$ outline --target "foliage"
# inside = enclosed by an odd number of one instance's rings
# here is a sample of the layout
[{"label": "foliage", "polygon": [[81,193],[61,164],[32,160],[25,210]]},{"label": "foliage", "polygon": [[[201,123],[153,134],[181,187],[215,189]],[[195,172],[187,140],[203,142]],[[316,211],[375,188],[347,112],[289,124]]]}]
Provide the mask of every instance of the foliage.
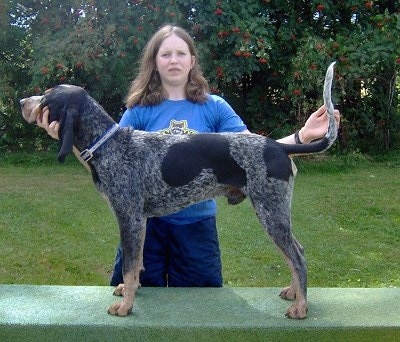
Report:
[{"label": "foliage", "polygon": [[360,150],[364,152],[377,152],[390,149],[399,142],[400,120],[398,109],[397,73],[400,67],[400,6],[398,2],[357,0],[336,2],[331,0],[321,1],[254,0],[244,1],[220,0],[167,0],[129,0],[113,2],[108,0],[71,0],[63,1],[7,0],[0,9],[2,28],[0,70],[7,70],[7,76],[0,80],[1,89],[0,146],[16,145],[24,149],[34,136],[34,148],[47,148],[41,133],[23,128],[18,114],[18,99],[21,95],[40,93],[57,83],[71,83],[85,87],[117,121],[124,108],[124,97],[131,81],[135,75],[140,54],[150,36],[165,22],[177,23],[189,31],[196,41],[203,70],[210,83],[212,91],[225,97],[253,131],[268,134],[275,138],[288,134],[302,125],[310,113],[322,103],[322,83],[327,65],[333,60],[337,61],[335,91],[335,99],[344,116],[338,150]]},{"label": "foliage", "polygon": [[35,140],[35,136],[34,132],[21,122],[18,110],[18,100],[22,95],[29,83],[29,53],[30,49],[26,33],[22,27],[15,26],[11,26],[7,15],[9,3],[5,2],[0,5],[0,104],[0,148],[3,146],[9,146],[15,149],[26,147],[26,143],[32,144]]}]

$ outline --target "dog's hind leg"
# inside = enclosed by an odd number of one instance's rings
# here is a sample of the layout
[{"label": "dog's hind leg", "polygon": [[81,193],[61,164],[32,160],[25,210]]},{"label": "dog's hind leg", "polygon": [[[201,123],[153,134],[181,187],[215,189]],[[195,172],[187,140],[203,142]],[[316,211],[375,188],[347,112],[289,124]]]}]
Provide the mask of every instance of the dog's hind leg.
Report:
[{"label": "dog's hind leg", "polygon": [[292,275],[291,285],[281,291],[280,296],[285,299],[295,300],[294,304],[288,308],[286,316],[290,318],[302,319],[307,317],[307,273],[303,247],[300,245],[291,232],[290,203],[284,203],[281,201],[272,201],[270,200],[265,200],[261,203],[257,201],[254,202],[256,211],[262,225],[270,236],[275,244],[285,257]]},{"label": "dog's hind leg", "polygon": [[[295,300],[296,298],[295,285],[292,280],[291,285],[281,290],[280,296],[282,299],[291,300]],[[297,248],[303,257],[304,257],[304,249],[300,243],[297,240],[293,234],[292,238]],[[293,272],[292,270],[290,261],[287,259],[286,255],[284,255],[285,259],[287,262],[291,270],[291,272]]]},{"label": "dog's hind leg", "polygon": [[302,251],[299,247],[299,245],[294,237],[290,232],[287,223],[278,223],[278,230],[283,231],[283,234],[287,236],[283,238],[273,234],[272,238],[275,244],[284,256],[291,272],[292,277],[290,286],[283,289],[280,294],[281,298],[289,300],[295,300],[295,303],[288,308],[286,315],[289,318],[304,319],[307,315],[307,273],[306,262]]}]

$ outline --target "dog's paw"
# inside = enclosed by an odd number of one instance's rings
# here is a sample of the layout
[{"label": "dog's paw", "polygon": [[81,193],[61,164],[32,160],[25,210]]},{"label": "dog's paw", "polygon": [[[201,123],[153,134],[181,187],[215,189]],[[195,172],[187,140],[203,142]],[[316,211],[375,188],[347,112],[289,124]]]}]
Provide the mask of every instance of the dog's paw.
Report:
[{"label": "dog's paw", "polygon": [[283,289],[282,290],[280,293],[280,297],[283,299],[288,300],[295,300],[296,298],[296,294],[293,288],[291,286]]},{"label": "dog's paw", "polygon": [[307,306],[305,305],[301,305],[296,303],[289,307],[286,313],[286,317],[292,319],[305,319],[307,316]]},{"label": "dog's paw", "polygon": [[[125,286],[122,282],[122,284],[119,284],[115,289],[113,293],[114,296],[119,296],[123,297],[124,295],[125,290]],[[141,284],[139,282],[138,287],[139,290],[141,288]]]},{"label": "dog's paw", "polygon": [[111,305],[107,311],[108,314],[117,316],[124,317],[131,313],[132,311],[132,307],[126,307],[123,302],[116,302],[118,303],[114,303],[112,306]]},{"label": "dog's paw", "polygon": [[113,293],[114,296],[122,296],[124,295],[124,291],[125,287],[124,284],[119,284],[115,289]]}]

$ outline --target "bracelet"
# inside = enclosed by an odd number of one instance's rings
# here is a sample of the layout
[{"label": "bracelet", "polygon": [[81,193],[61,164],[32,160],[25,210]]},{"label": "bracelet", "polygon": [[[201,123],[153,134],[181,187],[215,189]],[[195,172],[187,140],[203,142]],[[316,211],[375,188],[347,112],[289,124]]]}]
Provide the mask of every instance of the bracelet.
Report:
[{"label": "bracelet", "polygon": [[296,144],[302,144],[302,143],[300,139],[299,134],[300,130],[296,130],[294,134],[294,139]]}]

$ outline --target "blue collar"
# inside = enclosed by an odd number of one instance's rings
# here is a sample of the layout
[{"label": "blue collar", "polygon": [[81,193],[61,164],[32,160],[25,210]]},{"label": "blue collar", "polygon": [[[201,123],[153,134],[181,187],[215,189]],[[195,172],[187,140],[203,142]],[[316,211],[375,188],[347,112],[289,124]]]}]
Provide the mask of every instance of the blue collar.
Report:
[{"label": "blue collar", "polygon": [[93,153],[98,149],[112,137],[120,128],[118,124],[116,124],[104,133],[93,143],[91,147],[84,150],[80,153],[80,154],[81,159],[86,162],[93,158]]}]

